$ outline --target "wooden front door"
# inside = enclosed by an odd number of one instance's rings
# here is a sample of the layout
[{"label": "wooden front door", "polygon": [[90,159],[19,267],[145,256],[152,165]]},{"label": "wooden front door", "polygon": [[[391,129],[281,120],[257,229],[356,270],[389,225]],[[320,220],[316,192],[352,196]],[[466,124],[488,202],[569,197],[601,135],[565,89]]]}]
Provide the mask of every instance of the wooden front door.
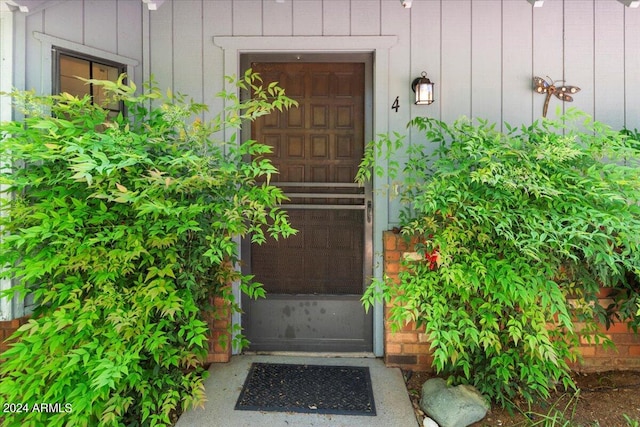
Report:
[{"label": "wooden front door", "polygon": [[251,63],[252,68],[262,76],[265,85],[276,80],[285,90],[287,95],[297,100],[300,107],[260,118],[252,127],[252,138],[272,146],[273,152],[269,157],[280,172],[271,182],[281,186],[291,200],[284,205],[298,234],[287,239],[271,240],[262,245],[251,245],[250,271],[268,292],[266,300],[243,302],[244,312],[243,325],[252,350],[273,351],[279,350],[302,351],[372,351],[372,317],[364,313],[360,300],[368,275],[366,258],[366,229],[371,223],[371,202],[366,190],[353,182],[363,154],[365,117],[365,63],[293,63]]}]

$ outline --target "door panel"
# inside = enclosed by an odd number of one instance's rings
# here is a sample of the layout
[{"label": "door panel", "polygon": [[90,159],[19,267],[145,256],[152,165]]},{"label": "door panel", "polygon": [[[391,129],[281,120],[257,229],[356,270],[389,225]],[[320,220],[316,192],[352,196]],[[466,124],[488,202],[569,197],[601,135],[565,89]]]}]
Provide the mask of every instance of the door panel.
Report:
[{"label": "door panel", "polygon": [[371,316],[364,313],[360,300],[368,273],[365,266],[366,227],[370,227],[369,198],[364,189],[353,182],[364,151],[364,83],[365,63],[251,63],[252,68],[262,76],[265,85],[276,80],[285,90],[287,95],[297,100],[300,107],[260,118],[252,125],[252,138],[270,145],[274,151],[268,156],[281,173],[272,179],[273,184],[281,186],[290,200],[284,205],[298,234],[286,239],[269,239],[264,245],[251,245],[250,270],[267,291],[267,300],[243,301],[245,334],[251,342],[250,350],[341,351],[371,351],[372,335]]},{"label": "door panel", "polygon": [[296,209],[288,212],[293,227],[299,230],[297,234],[286,239],[269,239],[264,245],[255,245],[252,249],[252,273],[263,283],[268,294],[361,294],[363,279],[363,212],[359,210],[317,209]]},{"label": "door panel", "polygon": [[245,332],[251,343],[248,349],[252,351],[301,351],[324,352],[372,352],[372,326],[371,317],[364,314],[359,298],[349,295],[316,295],[311,298],[305,295],[268,295],[266,299],[251,302],[251,314],[244,324]]}]

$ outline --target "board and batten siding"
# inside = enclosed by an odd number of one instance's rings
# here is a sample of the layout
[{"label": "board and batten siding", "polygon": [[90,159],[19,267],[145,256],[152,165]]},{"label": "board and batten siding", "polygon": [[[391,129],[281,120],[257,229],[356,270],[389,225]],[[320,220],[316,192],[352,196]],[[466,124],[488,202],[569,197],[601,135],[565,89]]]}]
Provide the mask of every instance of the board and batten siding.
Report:
[{"label": "board and batten siding", "polygon": [[[374,94],[375,102],[387,105],[388,131],[408,132],[411,143],[422,143],[421,135],[405,128],[407,122],[414,116],[428,116],[450,122],[461,116],[487,119],[495,123],[528,124],[541,117],[544,96],[533,93],[532,76],[563,80],[582,89],[570,105],[553,98],[550,103],[549,116],[571,105],[616,128],[640,128],[640,9],[629,9],[616,0],[549,0],[540,8],[533,8],[526,0],[414,0],[412,8],[404,10],[397,0],[285,0],[281,3],[271,0],[173,0],[166,3],[149,17],[149,68],[162,86],[190,94],[197,101],[212,104],[215,94],[223,88],[223,50],[211,43],[214,36],[290,37],[303,36],[397,36],[397,43],[389,50],[388,95]],[[413,106],[410,84],[423,70],[436,85],[435,104],[428,106]],[[392,199],[389,204],[389,225],[393,225],[398,219],[398,207]],[[390,109],[396,96],[401,104],[398,112]],[[272,49],[286,51],[288,47],[284,44]]]},{"label": "board and batten siding", "polygon": [[52,82],[51,46],[58,46],[81,53],[120,62],[130,66],[129,73],[137,85],[143,82],[143,47],[144,41],[143,28],[146,9],[141,1],[131,0],[98,1],[80,0],[68,0],[47,3],[27,13],[14,12],[14,86],[19,88],[46,93],[51,92]]},{"label": "board and batten siding", "polygon": [[[395,36],[398,40],[389,50],[385,78],[387,93],[374,93],[375,104],[389,113],[383,117],[377,116],[379,130],[406,132],[411,143],[423,143],[421,134],[404,127],[413,116],[428,116],[450,122],[461,116],[483,118],[495,123],[528,124],[540,117],[545,96],[532,92],[532,76],[550,77],[582,88],[572,104],[564,104],[555,98],[551,100],[549,114],[571,105],[616,128],[640,128],[640,9],[627,8],[617,0],[549,0],[540,8],[533,8],[526,0],[414,0],[412,8],[404,10],[398,0],[251,0],[167,0],[155,11],[149,11],[140,0],[69,0],[51,2],[27,14],[14,13],[13,27],[14,87],[46,92],[51,86],[51,62],[45,51],[50,45],[33,36],[39,34],[99,53],[105,52],[131,60],[133,79],[137,84],[154,76],[160,88],[189,94],[195,101],[209,104],[214,113],[222,106],[215,96],[224,86],[224,51],[213,43],[212,38],[221,36],[278,37],[288,40],[298,37],[324,37]],[[413,106],[410,84],[423,70],[435,84],[435,103],[429,106]],[[397,223],[398,207],[392,199],[388,206],[389,226]],[[397,96],[401,107],[396,112],[390,108]],[[287,51],[287,41],[271,49]]]},{"label": "board and batten siding", "polygon": [[[211,36],[319,36],[398,35],[398,44],[391,49],[390,97],[400,96],[401,108],[398,113],[390,113],[390,123],[416,115],[429,115],[449,122],[462,115],[485,118],[495,122],[524,123],[540,118],[544,97],[531,91],[531,76],[537,75],[565,81],[582,88],[573,105],[616,127],[640,127],[638,116],[640,78],[637,73],[640,54],[640,10],[627,8],[615,0],[549,0],[540,8],[534,8],[524,0],[414,0],[412,9],[403,9],[397,0],[285,0],[282,4],[272,0],[169,0],[158,11],[150,13],[151,72],[173,86],[203,98],[209,91],[202,91],[202,81],[222,88],[221,78],[203,66],[213,66],[211,60],[222,60],[222,52],[212,52]],[[424,70],[436,84],[436,103],[428,107],[410,105],[411,92],[408,83]],[[554,112],[560,101],[552,102],[549,112]]]},{"label": "board and batten siding", "polygon": [[[225,88],[224,73],[240,71],[235,53],[246,52],[328,52],[336,49],[360,51],[375,45],[373,109],[373,132],[401,132],[411,144],[424,144],[424,136],[405,126],[415,116],[427,116],[450,122],[461,116],[486,119],[499,124],[529,124],[540,118],[545,97],[532,91],[532,76],[561,80],[581,88],[572,105],[616,129],[640,127],[640,9],[626,8],[618,0],[547,0],[542,8],[534,8],[526,0],[413,0],[413,8],[403,9],[398,0],[191,0],[165,0],[156,11],[150,11],[141,0],[52,0],[25,14],[1,9],[0,34],[13,36],[13,44],[1,43],[0,81],[6,86],[8,68],[14,87],[47,93],[51,91],[51,46],[60,46],[128,64],[129,75],[138,86],[153,76],[160,88],[180,92],[211,107],[207,117],[221,110],[222,104],[214,95]],[[381,232],[397,224],[400,210],[396,199],[386,196],[384,180],[376,182],[374,226],[374,276],[381,277]],[[428,106],[414,106],[410,82],[424,70],[435,84],[435,103]],[[381,356],[382,310],[374,307],[374,351]],[[242,49],[226,50],[214,43],[214,38],[241,41]],[[549,108],[549,115],[570,105],[553,98]],[[400,105],[397,111],[390,109],[396,97]],[[398,158],[401,162],[407,157],[400,153]]]}]

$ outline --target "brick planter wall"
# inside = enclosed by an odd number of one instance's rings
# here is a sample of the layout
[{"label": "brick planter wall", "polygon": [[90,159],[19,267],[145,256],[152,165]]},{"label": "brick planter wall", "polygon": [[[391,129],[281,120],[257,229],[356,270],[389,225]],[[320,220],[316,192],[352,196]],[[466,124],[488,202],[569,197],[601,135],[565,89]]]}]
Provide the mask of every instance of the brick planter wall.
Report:
[{"label": "brick planter wall", "polygon": [[[583,362],[572,366],[573,369],[581,371],[603,371],[617,369],[640,369],[640,335],[634,333],[628,329],[625,323],[614,324],[608,331],[603,326],[602,330],[616,345],[616,350],[604,350],[600,345],[590,344],[587,340],[583,339],[578,350],[584,358]],[[431,363],[432,359],[429,353],[429,343],[422,329],[416,329],[414,324],[407,325],[400,331],[396,333],[391,332],[387,319],[389,306],[385,305],[385,363],[389,366],[399,367],[411,370],[431,370]],[[384,273],[397,283],[401,260],[405,254],[413,252],[414,248],[411,242],[407,243],[402,236],[391,231],[386,231],[383,236],[384,242]]]},{"label": "brick planter wall", "polygon": [[25,315],[25,317],[20,318],[9,321],[0,321],[0,353],[4,352],[9,348],[10,342],[6,341],[19,327],[26,323],[29,317]]},{"label": "brick planter wall", "polygon": [[578,350],[581,354],[583,358],[582,363],[573,365],[572,368],[578,371],[589,372],[598,371],[630,369],[640,369],[640,335],[631,332],[625,323],[616,323],[607,330],[602,326],[601,331],[616,344],[616,348],[612,350],[604,350],[601,345],[591,344],[586,338],[581,338],[581,344]]},{"label": "brick planter wall", "polygon": [[206,363],[225,363],[230,360],[232,351],[230,330],[232,321],[230,308],[222,298],[215,297],[213,303],[215,311],[207,316],[207,321],[209,325],[210,333],[209,344],[209,348]]},{"label": "brick planter wall", "polygon": [[[413,323],[407,325],[397,332],[392,332],[388,319],[389,305],[385,304],[384,310],[385,316],[385,335],[384,342],[385,346],[384,359],[386,365],[411,370],[431,370],[432,358],[429,351],[430,344],[424,333],[424,328],[417,329]],[[388,230],[383,236],[384,240],[384,274],[397,282],[400,269],[400,262],[404,254],[413,251],[413,245],[405,241],[403,237]]]},{"label": "brick planter wall", "polygon": [[[210,329],[209,348],[206,363],[227,362],[231,359],[231,338],[230,334],[231,316],[231,310],[222,299],[214,298],[213,305],[215,308],[215,312],[206,317]],[[0,321],[0,354],[9,348],[10,342],[6,341],[17,329],[27,321],[29,317],[27,316],[9,321]]]}]

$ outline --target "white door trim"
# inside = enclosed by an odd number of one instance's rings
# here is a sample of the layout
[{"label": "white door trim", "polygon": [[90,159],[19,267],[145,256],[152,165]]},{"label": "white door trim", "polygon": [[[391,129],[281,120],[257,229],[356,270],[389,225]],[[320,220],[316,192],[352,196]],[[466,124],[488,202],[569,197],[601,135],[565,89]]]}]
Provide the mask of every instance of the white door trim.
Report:
[{"label": "white door trim", "polygon": [[[389,75],[389,50],[397,44],[398,38],[393,34],[384,36],[288,37],[274,36],[270,37],[252,36],[214,36],[212,40],[214,44],[223,50],[223,65],[224,75],[240,75],[240,53],[327,53],[374,52],[373,75],[373,135],[387,133],[389,128],[389,120],[386,101],[389,97],[388,79]],[[374,207],[378,198],[380,204],[375,211],[373,227],[373,273],[375,278],[383,278],[382,233],[388,226],[388,213],[386,191],[387,178],[375,176],[373,184]],[[373,308],[373,352],[378,357],[384,356],[384,319],[382,303],[377,303]],[[233,290],[237,301],[241,300],[239,285],[234,283]],[[234,326],[241,323],[241,314],[235,313],[232,320]],[[228,86],[226,90],[233,91],[234,87]],[[229,135],[224,135],[227,141]],[[234,349],[235,354],[239,349]]]}]

